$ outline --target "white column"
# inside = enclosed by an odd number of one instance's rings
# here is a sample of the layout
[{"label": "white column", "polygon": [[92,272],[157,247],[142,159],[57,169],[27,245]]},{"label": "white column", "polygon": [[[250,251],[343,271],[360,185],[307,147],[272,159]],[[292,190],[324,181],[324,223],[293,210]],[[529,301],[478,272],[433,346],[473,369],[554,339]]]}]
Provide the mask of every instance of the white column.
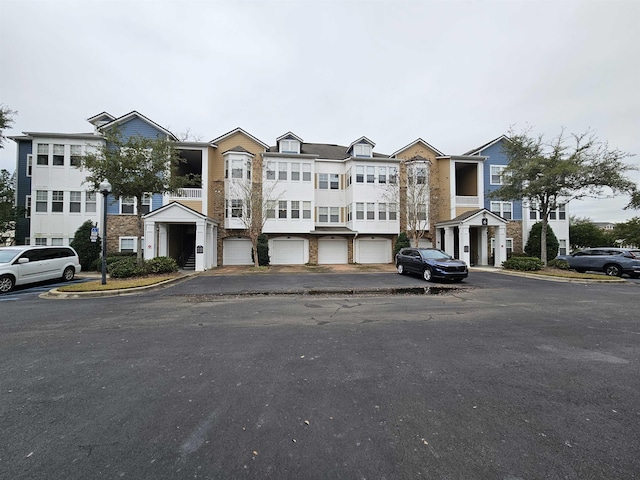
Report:
[{"label": "white column", "polygon": [[459,248],[459,258],[469,265],[470,265],[471,256],[470,251],[470,227],[467,225],[461,225],[459,228],[458,246]]},{"label": "white column", "polygon": [[196,246],[195,265],[195,271],[205,271],[205,253],[206,237],[205,220],[198,220],[196,223],[196,231],[195,242]]},{"label": "white column", "polygon": [[158,256],[168,256],[168,232],[167,225],[163,223],[158,224]]},{"label": "white column", "polygon": [[143,258],[147,260],[154,258],[156,255],[156,240],[155,229],[156,223],[151,220],[144,220],[144,243],[142,244],[143,252]]},{"label": "white column", "polygon": [[479,253],[479,265],[488,265],[489,261],[488,254],[488,227],[484,226],[480,228],[478,243],[480,252]]},{"label": "white column", "polygon": [[445,227],[445,240],[444,251],[449,254],[453,256],[455,250],[454,245],[454,227],[450,227],[449,226]]},{"label": "white column", "polygon": [[495,257],[494,266],[498,267],[502,267],[502,262],[506,261],[506,226],[501,225],[496,228],[495,237],[495,248],[494,253]]}]

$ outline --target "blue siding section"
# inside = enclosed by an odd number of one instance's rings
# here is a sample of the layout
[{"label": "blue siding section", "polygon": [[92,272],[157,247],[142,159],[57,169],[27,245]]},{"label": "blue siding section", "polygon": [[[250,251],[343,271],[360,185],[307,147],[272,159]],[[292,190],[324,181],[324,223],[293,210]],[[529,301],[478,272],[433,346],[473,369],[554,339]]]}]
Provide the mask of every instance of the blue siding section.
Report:
[{"label": "blue siding section", "polygon": [[133,136],[140,136],[148,138],[154,138],[165,135],[159,130],[140,119],[135,117],[124,123],[119,125],[120,130],[124,138],[127,139]]},{"label": "blue siding section", "polygon": [[111,215],[119,214],[119,199],[116,198],[111,195],[109,195],[107,199],[107,212],[110,216]]},{"label": "blue siding section", "polygon": [[154,194],[152,195],[151,206],[151,211],[155,210],[161,207],[162,207],[163,198],[162,194]]},{"label": "blue siding section", "polygon": [[[32,140],[17,140],[17,154],[16,175],[17,179],[16,202],[17,206],[25,208],[26,204],[26,196],[31,195],[31,190],[32,186],[31,177],[27,176],[26,168],[27,166],[27,155],[32,153]],[[24,244],[24,239],[30,236],[30,222],[28,218],[22,218],[17,221],[15,236],[17,245]],[[35,209],[35,198],[32,198],[32,205]]]},{"label": "blue siding section", "polygon": [[[488,198],[488,194],[498,189],[500,185],[491,185],[491,166],[494,165],[506,166],[508,164],[508,160],[502,151],[502,145],[503,139],[480,152],[480,155],[488,157],[484,164],[485,205],[483,206],[490,211],[490,202],[493,200]],[[513,207],[513,220],[522,220],[522,201],[518,200],[516,201],[512,201]]]}]

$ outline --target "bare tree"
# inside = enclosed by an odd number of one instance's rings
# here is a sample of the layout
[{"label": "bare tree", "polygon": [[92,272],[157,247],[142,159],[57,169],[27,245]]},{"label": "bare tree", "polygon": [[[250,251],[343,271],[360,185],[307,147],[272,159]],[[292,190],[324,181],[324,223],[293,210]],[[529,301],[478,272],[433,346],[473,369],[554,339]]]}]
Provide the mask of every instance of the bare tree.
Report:
[{"label": "bare tree", "polygon": [[[252,179],[242,178],[230,178],[229,191],[228,191],[232,217],[240,220],[248,237],[252,243],[254,266],[259,267],[259,261],[257,252],[258,238],[262,232],[267,221],[270,217],[270,212],[274,211],[275,205],[285,192],[278,192],[278,181],[268,179],[266,173],[266,162],[258,172],[254,172]],[[267,177],[267,181],[261,181]]]}]

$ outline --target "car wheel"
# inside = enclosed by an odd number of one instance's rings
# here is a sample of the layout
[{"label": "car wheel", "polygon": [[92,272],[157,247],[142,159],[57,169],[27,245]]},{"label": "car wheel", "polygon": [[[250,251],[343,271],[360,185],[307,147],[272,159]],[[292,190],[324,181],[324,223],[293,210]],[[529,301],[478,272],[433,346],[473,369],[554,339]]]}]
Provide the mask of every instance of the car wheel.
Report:
[{"label": "car wheel", "polygon": [[398,264],[397,266],[397,270],[398,274],[403,275],[405,272],[405,270],[402,264]]},{"label": "car wheel", "polygon": [[609,264],[604,267],[604,271],[607,276],[613,276],[620,277],[622,274],[622,270],[619,265],[613,264]]},{"label": "car wheel", "polygon": [[432,271],[430,267],[426,267],[424,270],[422,275],[424,280],[427,281],[432,281]]},{"label": "car wheel", "polygon": [[7,293],[14,289],[15,284],[15,280],[11,276],[7,275],[4,275],[0,277],[0,293]]},{"label": "car wheel", "polygon": [[62,277],[64,281],[69,281],[73,280],[75,273],[75,269],[72,267],[66,267],[64,271]]}]

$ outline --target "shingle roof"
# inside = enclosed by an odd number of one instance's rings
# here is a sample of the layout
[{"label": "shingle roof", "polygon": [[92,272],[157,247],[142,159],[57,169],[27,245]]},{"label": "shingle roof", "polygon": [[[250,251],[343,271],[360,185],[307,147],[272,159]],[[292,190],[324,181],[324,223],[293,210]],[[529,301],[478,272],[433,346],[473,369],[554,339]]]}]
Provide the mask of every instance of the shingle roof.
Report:
[{"label": "shingle roof", "polygon": [[[347,152],[349,147],[332,144],[309,143],[302,143],[300,153],[304,154],[317,155],[320,159],[341,160],[351,157]],[[389,158],[388,155],[381,154],[373,152],[373,158]],[[271,153],[276,153],[279,151],[277,146],[271,146],[267,151]]]}]

